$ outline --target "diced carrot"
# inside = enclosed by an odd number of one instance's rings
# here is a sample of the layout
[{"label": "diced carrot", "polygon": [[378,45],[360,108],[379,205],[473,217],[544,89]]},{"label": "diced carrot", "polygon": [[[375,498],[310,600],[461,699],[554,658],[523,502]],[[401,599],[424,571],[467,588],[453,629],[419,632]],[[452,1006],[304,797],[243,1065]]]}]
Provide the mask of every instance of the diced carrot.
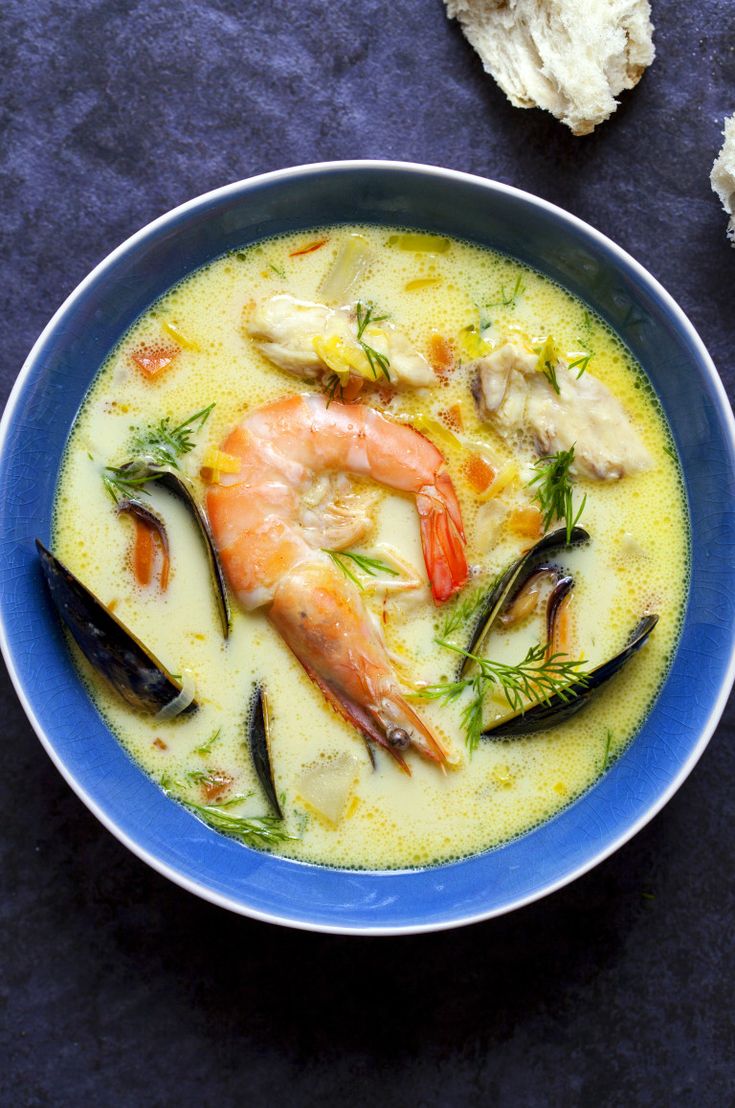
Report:
[{"label": "diced carrot", "polygon": [[164,750],[168,749],[168,744],[164,740],[158,737],[153,740],[153,745],[159,749]]},{"label": "diced carrot", "polygon": [[514,509],[509,515],[508,522],[511,529],[517,534],[525,537],[534,538],[540,537],[542,530],[542,516],[540,510],[533,506]]},{"label": "diced carrot", "polygon": [[233,779],[230,775],[222,771],[216,771],[208,775],[208,776],[202,783],[202,790],[206,800],[210,802],[218,798],[229,789],[232,783]]},{"label": "diced carrot", "polygon": [[289,256],[291,257],[308,254],[317,250],[324,246],[328,242],[328,238],[324,238],[320,240],[313,241],[305,246],[290,253]]},{"label": "diced carrot", "polygon": [[171,364],[180,352],[179,348],[162,344],[150,345],[145,344],[135,349],[131,355],[133,361],[146,378],[152,379],[156,377]]},{"label": "diced carrot", "polygon": [[483,493],[491,484],[495,478],[496,472],[494,468],[480,455],[476,454],[471,454],[466,461],[463,468],[469,484],[478,493]]},{"label": "diced carrot", "polygon": [[461,406],[457,403],[447,409],[443,409],[438,412],[439,418],[448,426],[455,431],[460,432],[463,430],[463,419]]},{"label": "diced carrot", "polygon": [[440,334],[435,333],[430,336],[428,346],[428,361],[438,376],[443,377],[448,375],[454,368],[455,364],[454,347],[452,343]]}]

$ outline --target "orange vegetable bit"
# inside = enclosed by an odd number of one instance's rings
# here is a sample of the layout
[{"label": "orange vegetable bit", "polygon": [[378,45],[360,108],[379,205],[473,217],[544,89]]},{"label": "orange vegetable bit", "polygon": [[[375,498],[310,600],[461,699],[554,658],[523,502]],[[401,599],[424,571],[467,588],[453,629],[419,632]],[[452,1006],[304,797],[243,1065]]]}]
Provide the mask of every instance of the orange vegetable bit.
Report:
[{"label": "orange vegetable bit", "polygon": [[481,455],[475,454],[471,454],[465,463],[463,468],[469,484],[475,492],[480,493],[484,492],[492,483],[496,475],[496,470]]},{"label": "orange vegetable bit", "polygon": [[428,361],[439,377],[447,377],[455,367],[455,356],[453,343],[438,333],[430,335],[428,346]]},{"label": "orange vegetable bit", "polygon": [[145,377],[149,379],[155,378],[174,361],[180,352],[180,348],[170,345],[161,344],[151,345],[145,344],[135,349],[131,355],[132,360]]},{"label": "orange vegetable bit", "polygon": [[451,429],[458,432],[463,432],[463,421],[462,412],[460,404],[455,404],[447,409],[443,409],[438,412],[439,418]]},{"label": "orange vegetable bit", "polygon": [[202,792],[207,802],[211,802],[217,799],[230,788],[233,782],[233,778],[228,774],[223,771],[218,771],[211,772],[202,782]]},{"label": "orange vegetable bit", "polygon": [[168,744],[164,740],[158,737],[153,740],[153,745],[162,751],[168,749]]},{"label": "orange vegetable bit", "polygon": [[508,524],[512,531],[521,536],[532,538],[539,538],[542,533],[542,515],[539,509],[533,506],[514,509],[508,517]]},{"label": "orange vegetable bit", "polygon": [[319,240],[313,241],[305,246],[294,251],[289,254],[290,257],[294,257],[311,253],[321,248],[329,241],[327,237]]}]

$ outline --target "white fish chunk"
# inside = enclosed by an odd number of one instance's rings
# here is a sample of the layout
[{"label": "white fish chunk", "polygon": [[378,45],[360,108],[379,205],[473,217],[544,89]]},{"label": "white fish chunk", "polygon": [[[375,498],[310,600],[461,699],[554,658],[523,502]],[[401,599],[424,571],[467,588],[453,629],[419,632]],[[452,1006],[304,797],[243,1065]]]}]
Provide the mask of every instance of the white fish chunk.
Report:
[{"label": "white fish chunk", "polygon": [[[364,352],[357,339],[358,324],[355,309],[349,305],[332,309],[323,304],[298,299],[288,294],[277,294],[259,304],[247,325],[247,331],[257,348],[275,365],[305,380],[314,380],[334,372],[335,366],[325,359],[330,357],[341,363],[345,359],[352,363],[355,373],[369,380],[374,378]],[[362,336],[364,342],[387,359],[386,374],[379,370],[377,380],[389,378],[391,384],[412,387],[426,387],[436,383],[435,374],[428,362],[411,344],[407,337],[386,319],[367,324]]]},{"label": "white fish chunk", "polygon": [[517,443],[530,432],[537,454],[545,456],[575,447],[573,470],[577,475],[596,480],[612,480],[651,468],[651,459],[623,406],[602,382],[587,372],[580,377],[561,360],[557,362],[555,370],[559,394],[545,374],[537,369],[538,355],[512,342],[506,343],[474,363],[478,371],[475,394],[481,415],[491,423],[505,439]]}]

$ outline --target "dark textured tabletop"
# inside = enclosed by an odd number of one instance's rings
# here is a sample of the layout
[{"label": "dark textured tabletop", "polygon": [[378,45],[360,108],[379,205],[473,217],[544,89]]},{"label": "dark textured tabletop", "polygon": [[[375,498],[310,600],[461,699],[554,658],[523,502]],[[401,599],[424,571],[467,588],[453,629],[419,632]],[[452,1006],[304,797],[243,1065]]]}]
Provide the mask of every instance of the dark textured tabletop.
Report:
[{"label": "dark textured tabletop", "polygon": [[[63,781],[38,743],[3,672],[2,695],[0,962],[0,1103],[4,1105],[568,1105],[728,1105],[735,1102],[735,1039],[732,1014],[735,839],[735,712],[730,707],[700,763],[675,798],[634,840],[584,878],[520,912],[462,930],[421,937],[376,940],[319,936],[256,923],[197,900],[149,869],[105,831]],[[178,203],[224,183],[282,166],[326,159],[384,157],[439,164],[499,179],[560,204],[619,242],[665,284],[699,329],[731,394],[735,386],[732,322],[735,254],[724,237],[726,219],[708,181],[725,115],[735,110],[735,7],[731,0],[654,0],[657,60],[615,115],[590,137],[576,139],[548,115],[511,108],[436,0],[364,0],[356,5],[312,0],[6,0],[0,9],[2,250],[0,366],[3,401],[37,333],[63,299],[99,260],[136,229]]]}]

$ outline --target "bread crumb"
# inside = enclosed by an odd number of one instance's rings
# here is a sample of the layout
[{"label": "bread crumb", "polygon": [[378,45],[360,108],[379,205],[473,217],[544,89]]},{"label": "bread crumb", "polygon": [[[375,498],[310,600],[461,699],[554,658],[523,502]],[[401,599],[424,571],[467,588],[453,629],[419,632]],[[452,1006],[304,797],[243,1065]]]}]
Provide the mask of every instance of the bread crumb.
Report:
[{"label": "bread crumb", "polygon": [[634,87],[655,57],[649,0],[444,0],[449,17],[457,18],[468,41],[479,54],[486,72],[490,73],[514,105],[521,108],[540,107],[549,111],[578,135],[589,134],[618,108],[616,97],[622,90]]},{"label": "bread crumb", "polygon": [[735,247],[735,113],[725,120],[725,127],[723,133],[725,140],[718,156],[714,163],[710,178],[712,187],[719,197],[725,210],[731,217],[728,224],[727,235]]}]

